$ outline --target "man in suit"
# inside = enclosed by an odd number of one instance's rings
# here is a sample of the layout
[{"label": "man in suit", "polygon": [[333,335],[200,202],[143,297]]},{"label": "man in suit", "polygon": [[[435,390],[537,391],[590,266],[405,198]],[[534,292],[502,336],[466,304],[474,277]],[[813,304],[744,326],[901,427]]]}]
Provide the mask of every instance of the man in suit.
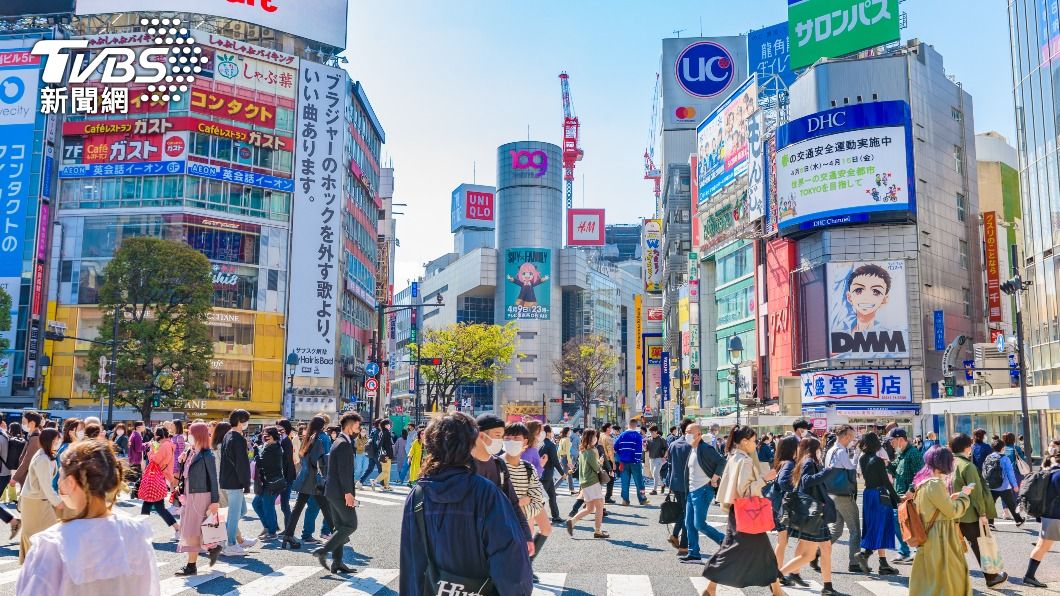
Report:
[{"label": "man in suit", "polygon": [[[671,442],[667,452],[667,460],[670,465],[669,475],[666,482],[675,498],[680,511],[686,511],[688,485],[687,472],[689,456],[691,452],[691,443],[686,440],[685,431],[692,421],[686,419],[681,422],[678,438]],[[684,523],[675,523],[672,533],[668,540],[674,548],[678,549],[678,556],[684,556],[688,555],[687,540],[687,534]]]},{"label": "man in suit", "polygon": [[[355,453],[353,441],[360,431],[361,419],[358,414],[350,412],[343,415],[340,420],[341,431],[331,448],[328,460],[328,470],[324,494],[332,513],[332,518],[335,523],[334,532],[325,544],[313,552],[322,566],[334,573],[356,573],[343,563],[343,548],[357,527],[354,469]],[[332,552],[332,563],[330,568],[327,564],[327,554]]]},{"label": "man in suit", "polygon": [[539,454],[543,461],[543,475],[541,479],[542,484],[548,496],[552,523],[564,523],[564,519],[560,517],[557,499],[554,475],[558,472],[561,478],[568,472],[558,453],[556,444],[553,440],[552,427],[546,424],[543,428],[545,438],[542,446],[539,450]]}]

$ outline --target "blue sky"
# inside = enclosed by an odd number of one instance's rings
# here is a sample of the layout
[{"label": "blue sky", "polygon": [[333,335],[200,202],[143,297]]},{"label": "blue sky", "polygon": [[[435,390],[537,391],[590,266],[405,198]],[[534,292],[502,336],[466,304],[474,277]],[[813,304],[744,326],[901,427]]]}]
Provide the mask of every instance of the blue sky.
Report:
[{"label": "blue sky", "polygon": [[[474,167],[480,184],[495,183],[497,145],[527,137],[527,126],[533,139],[560,142],[562,118],[558,74],[565,69],[570,75],[575,110],[581,121],[585,158],[576,168],[575,205],[606,208],[608,223],[634,222],[654,209],[650,182],[643,180],[643,155],[649,126],[654,78],[659,66],[661,39],[682,28],[682,37],[704,35],[736,34],[786,20],[785,0],[700,1],[568,0],[499,1],[493,0],[405,0],[382,2],[350,0],[347,69],[362,83],[386,131],[385,162],[395,166],[396,200],[409,205],[398,219],[397,288],[421,271],[421,264],[453,248],[448,228],[450,191],[460,183],[471,182]],[[899,5],[908,15],[908,27],[902,31],[903,40],[918,38],[933,45],[943,56],[947,72],[956,76],[973,96],[976,132],[997,130],[1015,142],[1007,11],[1005,0],[909,0]]]}]

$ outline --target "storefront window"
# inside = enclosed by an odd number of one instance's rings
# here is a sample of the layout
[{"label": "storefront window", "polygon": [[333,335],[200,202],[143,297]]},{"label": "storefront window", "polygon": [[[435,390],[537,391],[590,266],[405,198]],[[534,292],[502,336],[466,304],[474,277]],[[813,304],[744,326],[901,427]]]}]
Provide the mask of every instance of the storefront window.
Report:
[{"label": "storefront window", "polygon": [[259,235],[244,232],[224,230],[188,225],[186,235],[186,241],[189,245],[205,255],[209,260],[249,264],[257,264],[258,260],[259,240]]},{"label": "storefront window", "polygon": [[258,268],[229,265],[213,264],[212,269],[214,288],[213,306],[246,310],[256,310],[257,302]]},{"label": "storefront window", "polygon": [[232,360],[218,360],[212,360],[209,387],[209,395],[210,399],[246,401],[250,399],[250,391],[252,379],[252,363],[248,361]]},{"label": "storefront window", "polygon": [[231,323],[211,320],[210,325],[214,355],[242,355],[253,356],[254,330],[253,324]]},{"label": "storefront window", "polygon": [[716,280],[719,287],[732,282],[740,278],[750,275],[753,271],[753,248],[751,244],[737,249],[731,253],[717,259],[716,274]]}]

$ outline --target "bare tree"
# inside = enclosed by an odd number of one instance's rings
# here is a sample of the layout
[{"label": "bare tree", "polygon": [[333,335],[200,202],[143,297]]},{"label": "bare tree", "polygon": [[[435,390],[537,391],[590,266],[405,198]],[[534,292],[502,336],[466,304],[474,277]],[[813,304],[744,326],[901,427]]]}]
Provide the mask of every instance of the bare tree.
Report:
[{"label": "bare tree", "polygon": [[589,409],[593,400],[600,398],[613,379],[617,376],[619,357],[601,336],[590,335],[572,339],[565,343],[562,350],[562,357],[553,363],[554,369],[560,376],[565,389],[573,393],[583,412],[583,426],[588,427]]}]

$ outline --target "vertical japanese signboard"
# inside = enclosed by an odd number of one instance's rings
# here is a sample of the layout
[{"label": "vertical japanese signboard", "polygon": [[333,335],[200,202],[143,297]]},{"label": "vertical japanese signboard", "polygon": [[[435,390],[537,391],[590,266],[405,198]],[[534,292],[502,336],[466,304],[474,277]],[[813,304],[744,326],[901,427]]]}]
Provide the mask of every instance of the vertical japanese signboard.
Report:
[{"label": "vertical japanese signboard", "polygon": [[296,375],[331,379],[335,373],[337,325],[337,312],[340,305],[339,259],[341,252],[341,205],[342,177],[341,164],[343,147],[345,74],[342,70],[305,61],[299,70],[296,140],[297,151],[295,190],[293,197],[291,262],[299,264],[290,271],[289,304],[298,306],[291,309],[287,325],[288,352],[297,354],[299,362]]},{"label": "vertical japanese signboard", "polygon": [[[11,313],[0,313],[11,318],[11,329],[3,334],[3,338],[8,340],[9,349],[15,348],[15,344],[23,265],[24,244],[27,236],[26,219],[30,205],[32,161],[40,62],[40,58],[30,53],[32,45],[23,40],[0,41],[0,203],[4,207],[0,219],[0,284],[11,297]],[[8,353],[0,356],[0,392],[10,394],[11,358]]]},{"label": "vertical japanese signboard", "polygon": [[542,320],[550,320],[552,251],[547,248],[510,248],[505,250],[505,320],[537,319]]},{"label": "vertical japanese signboard", "polygon": [[661,396],[659,404],[661,410],[670,399],[671,386],[670,388],[671,365],[669,352],[663,351],[661,354],[661,378],[660,382]]},{"label": "vertical japanese signboard", "polygon": [[748,175],[746,197],[746,208],[747,216],[750,221],[755,221],[764,217],[768,191],[766,172],[764,133],[765,133],[764,117],[762,111],[756,111],[747,121],[748,145]]},{"label": "vertical japanese signboard", "polygon": [[[760,83],[772,75],[777,75],[782,79],[786,86],[790,86],[796,79],[796,73],[790,68],[789,59],[789,47],[788,26],[787,21],[767,27],[751,31],[747,37],[748,53],[748,74],[758,74]],[[769,90],[774,90],[774,86],[769,85]]]},{"label": "vertical japanese signboard", "polygon": [[986,261],[985,265],[987,280],[988,321],[992,323],[1002,321],[1002,319],[998,241],[997,234],[997,223],[996,212],[991,211],[983,213],[983,220],[985,252]]},{"label": "vertical japanese signboard", "polygon": [[649,293],[661,293],[663,285],[663,271],[661,245],[662,241],[661,220],[655,219],[644,219],[642,227],[642,243],[643,273],[645,291]]},{"label": "vertical japanese signboard", "polygon": [[900,38],[898,0],[809,0],[789,1],[788,18],[790,61],[791,68],[803,68],[822,58],[834,58],[898,40]]},{"label": "vertical japanese signboard", "polygon": [[642,335],[643,333],[643,298],[641,294],[634,294],[634,300],[635,322],[635,331],[634,335],[636,340],[635,353],[635,390],[639,395],[644,390],[643,369],[643,359],[644,355]]}]

